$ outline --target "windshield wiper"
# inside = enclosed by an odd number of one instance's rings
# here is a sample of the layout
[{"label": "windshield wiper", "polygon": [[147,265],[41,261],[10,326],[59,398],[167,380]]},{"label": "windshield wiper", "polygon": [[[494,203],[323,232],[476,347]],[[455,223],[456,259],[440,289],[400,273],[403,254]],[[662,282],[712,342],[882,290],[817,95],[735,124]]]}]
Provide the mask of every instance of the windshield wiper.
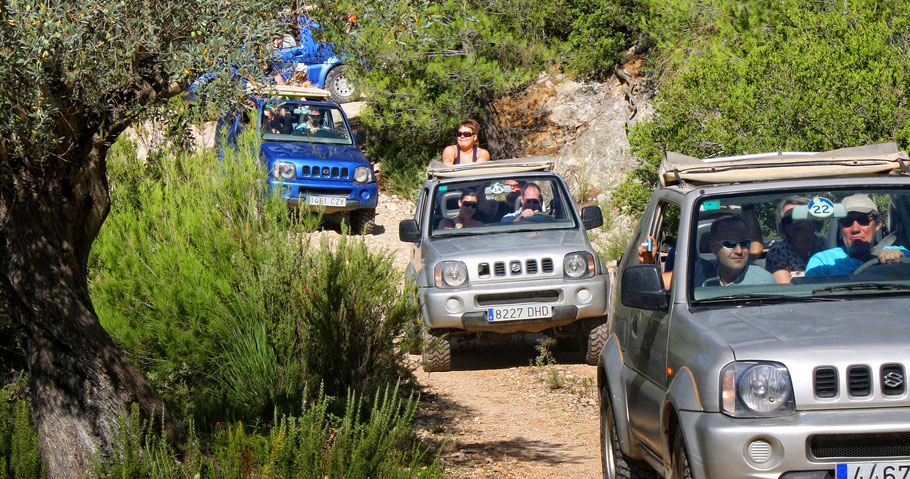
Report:
[{"label": "windshield wiper", "polygon": [[910,291],[910,286],[901,284],[879,283],[857,283],[833,286],[821,288],[812,291],[812,295],[830,294],[835,293],[861,291]]},{"label": "windshield wiper", "polygon": [[747,302],[767,300],[789,300],[804,299],[803,297],[777,294],[737,294],[733,295],[729,295],[707,298],[694,301],[693,304],[700,304],[722,302],[727,302],[731,301],[736,302]]}]

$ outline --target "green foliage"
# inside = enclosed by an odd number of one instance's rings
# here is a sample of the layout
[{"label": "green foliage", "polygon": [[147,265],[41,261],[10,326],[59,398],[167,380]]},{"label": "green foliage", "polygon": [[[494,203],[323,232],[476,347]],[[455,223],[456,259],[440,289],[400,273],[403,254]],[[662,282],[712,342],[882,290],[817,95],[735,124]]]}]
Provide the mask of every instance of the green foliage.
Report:
[{"label": "green foliage", "polygon": [[[204,72],[218,71],[224,79],[231,74],[221,66],[231,65],[252,78],[258,76],[260,66],[271,56],[269,34],[277,24],[274,12],[287,5],[279,1],[181,0],[165,2],[133,2],[94,0],[8,0],[0,10],[0,60],[5,67],[0,72],[0,124],[0,152],[41,160],[58,153],[84,128],[98,128],[102,134],[151,112],[181,91]],[[203,90],[207,98],[213,98],[216,90],[236,99],[243,87],[234,81],[209,82]]]},{"label": "green foliage", "polygon": [[[903,148],[910,146],[910,124],[905,93],[910,85],[910,57],[904,54],[910,46],[910,14],[903,3],[860,0],[839,2],[755,1],[748,2],[651,0],[652,17],[647,32],[657,38],[662,64],[661,90],[655,101],[657,114],[652,121],[634,126],[630,138],[634,152],[648,162],[635,176],[642,186],[653,186],[656,181],[656,168],[665,149],[702,157],[781,150],[816,151],[894,140]],[[620,203],[630,211],[641,210],[643,189],[631,185],[619,193]]]},{"label": "green foliage", "polygon": [[620,0],[549,0],[533,3],[515,0],[369,0],[354,2],[323,2],[323,7],[312,12],[329,33],[349,31],[341,12],[356,12],[357,24],[348,34],[337,34],[329,38],[362,62],[353,62],[370,104],[360,117],[370,136],[366,146],[370,158],[381,161],[396,193],[407,196],[430,160],[439,158],[445,145],[454,143],[453,132],[458,123],[467,118],[478,119],[490,132],[495,129],[489,105],[500,96],[526,85],[550,65],[563,64],[567,70],[584,75],[600,75],[609,71],[629,42],[625,35],[634,23]]},{"label": "green foliage", "polygon": [[301,313],[303,324],[302,356],[308,377],[323,384],[330,395],[341,396],[352,385],[362,392],[374,390],[375,385],[394,381],[403,371],[396,370],[403,364],[401,353],[393,343],[409,326],[419,311],[415,295],[401,293],[397,286],[400,282],[400,274],[395,270],[389,253],[378,255],[370,253],[362,238],[353,239],[343,235],[334,249],[329,247],[325,238],[319,250],[304,258],[302,285],[303,290]]},{"label": "green foliage", "polygon": [[27,394],[26,378],[20,376],[14,381],[0,389],[0,479],[42,479],[46,474],[42,466],[38,444],[38,436],[31,418],[31,410],[29,406]]},{"label": "green foliage", "polygon": [[274,425],[266,435],[249,431],[242,422],[220,425],[210,437],[199,438],[191,428],[188,442],[179,450],[168,446],[164,435],[151,429],[148,422],[141,421],[136,407],[121,423],[120,431],[113,451],[106,457],[100,457],[96,463],[95,476],[100,478],[143,477],[152,479],[201,478],[310,478],[343,477],[349,479],[386,478],[442,478],[442,470],[427,452],[410,434],[418,402],[413,398],[403,403],[397,389],[386,389],[382,394],[376,392],[368,418],[360,417],[363,404],[353,393],[347,396],[347,406],[342,417],[333,416],[329,411],[329,398],[320,393],[314,402],[305,403],[300,416],[282,416],[273,418]]},{"label": "green foliage", "polygon": [[414,307],[413,300],[400,299],[397,287],[401,280],[387,256],[371,256],[362,240],[343,239],[338,245],[310,245],[304,238],[320,218],[296,215],[280,198],[263,195],[256,141],[250,135],[242,139],[239,152],[228,149],[220,163],[212,153],[174,155],[168,151],[140,162],[128,142],[117,142],[110,154],[112,210],[93,248],[90,262],[91,296],[102,324],[142,369],[171,412],[183,418],[195,417],[204,428],[226,419],[269,420],[276,411],[288,413],[303,400],[304,386],[325,380],[331,394],[342,397],[349,386],[358,388],[399,378],[400,371],[392,344]]}]

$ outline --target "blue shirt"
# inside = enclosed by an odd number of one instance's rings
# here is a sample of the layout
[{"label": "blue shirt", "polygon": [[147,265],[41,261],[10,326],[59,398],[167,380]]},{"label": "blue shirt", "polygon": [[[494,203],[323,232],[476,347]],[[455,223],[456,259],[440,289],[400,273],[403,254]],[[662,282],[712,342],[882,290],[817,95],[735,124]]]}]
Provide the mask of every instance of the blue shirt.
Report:
[{"label": "blue shirt", "polygon": [[[847,253],[845,247],[835,247],[815,254],[809,260],[806,267],[806,276],[839,275],[848,275],[853,274],[856,269],[864,263],[864,261],[850,256]],[[885,246],[883,250],[894,249],[899,249],[905,257],[910,257],[910,251],[901,246]]]}]

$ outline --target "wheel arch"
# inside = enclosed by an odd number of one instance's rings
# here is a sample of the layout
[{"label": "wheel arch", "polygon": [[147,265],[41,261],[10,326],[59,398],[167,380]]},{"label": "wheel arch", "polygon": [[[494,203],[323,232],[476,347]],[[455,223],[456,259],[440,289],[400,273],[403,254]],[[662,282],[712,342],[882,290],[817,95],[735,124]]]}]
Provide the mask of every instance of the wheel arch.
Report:
[{"label": "wheel arch", "polygon": [[704,477],[703,464],[701,460],[702,454],[695,436],[696,422],[700,414],[704,413],[704,407],[692,372],[686,366],[679,370],[668,388],[661,416],[661,422],[663,434],[662,440],[663,452],[662,459],[664,463],[665,470],[673,470],[673,456],[674,438],[676,434],[680,433],[688,454],[690,470],[694,477]]},{"label": "wheel arch", "polygon": [[[622,452],[630,458],[640,460],[644,458],[634,446],[637,442],[632,436],[629,426],[628,404],[624,392],[622,375],[624,366],[623,357],[618,338],[614,332],[608,339],[602,349],[598,366],[598,373],[597,378],[598,388],[601,392],[601,400],[610,400],[613,407],[618,438]],[[608,399],[602,394],[605,386],[610,395]]]}]

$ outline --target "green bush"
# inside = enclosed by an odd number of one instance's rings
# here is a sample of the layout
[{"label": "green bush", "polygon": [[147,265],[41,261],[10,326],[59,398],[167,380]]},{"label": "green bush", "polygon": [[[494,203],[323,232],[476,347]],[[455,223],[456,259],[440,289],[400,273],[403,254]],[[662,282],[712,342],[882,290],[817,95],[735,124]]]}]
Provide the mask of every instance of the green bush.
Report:
[{"label": "green bush", "polygon": [[42,479],[46,474],[42,466],[37,433],[31,418],[31,411],[28,400],[27,387],[27,379],[23,376],[19,376],[16,380],[3,386],[0,390],[0,479]]},{"label": "green bush", "polygon": [[[560,65],[570,72],[584,76],[601,76],[608,73],[630,43],[630,32],[636,31],[633,11],[624,6],[633,0],[546,0],[534,3],[516,0],[467,1],[455,0],[367,0],[354,2],[323,2],[323,7],[312,11],[333,41],[360,62],[352,62],[370,104],[360,117],[368,133],[367,154],[374,161],[381,161],[394,193],[408,197],[430,160],[439,158],[444,147],[454,143],[454,129],[460,121],[470,117],[479,120],[489,132],[496,129],[490,106],[500,96],[522,88],[551,66]],[[481,144],[491,147],[494,158],[511,154],[481,134]],[[338,12],[354,12],[357,16],[356,26],[350,29]]]},{"label": "green bush", "polygon": [[122,421],[115,450],[96,460],[95,476],[100,478],[143,477],[151,479],[202,478],[305,478],[322,479],[327,477],[353,479],[442,478],[443,474],[435,459],[413,438],[411,431],[417,404],[414,398],[403,403],[397,389],[386,389],[381,395],[377,391],[369,417],[360,417],[363,403],[354,393],[347,396],[347,406],[340,418],[329,413],[329,398],[322,394],[304,405],[301,415],[275,417],[270,431],[264,435],[249,429],[241,422],[219,424],[214,432],[204,438],[197,436],[191,427],[188,443],[178,449],[168,446],[163,433],[152,430],[147,423],[140,420],[137,407]]},{"label": "green bush", "polygon": [[[655,171],[665,149],[702,157],[783,150],[816,151],[894,140],[903,148],[910,146],[910,125],[904,92],[910,88],[910,58],[903,54],[910,46],[910,12],[899,3],[864,0],[845,2],[752,1],[731,3],[719,0],[688,2],[649,0],[653,15],[646,31],[656,38],[661,58],[652,58],[652,64],[662,65],[660,94],[655,98],[656,114],[652,121],[632,127],[630,138],[634,152],[648,162],[635,176],[641,185],[653,186],[657,179]],[[622,200],[633,208],[640,208],[641,188],[629,187]]]},{"label": "green bush", "polygon": [[[90,263],[91,293],[101,323],[139,365],[172,414],[187,421],[191,416],[206,430],[217,421],[236,419],[268,421],[277,412],[288,413],[300,406],[306,384],[318,384],[324,378],[331,393],[343,397],[348,387],[360,387],[398,378],[399,370],[391,343],[400,331],[398,320],[411,306],[396,293],[400,279],[386,256],[371,256],[362,241],[344,240],[334,249],[310,245],[303,239],[320,219],[296,214],[280,199],[262,195],[263,176],[254,140],[246,138],[237,154],[228,149],[222,162],[211,153],[191,154],[165,152],[140,162],[130,145],[120,141],[108,156],[112,189],[112,210],[94,246]],[[321,332],[327,324],[337,328],[337,338]],[[332,268],[333,278],[325,278],[323,268]],[[324,346],[331,339],[344,344]]]}]

